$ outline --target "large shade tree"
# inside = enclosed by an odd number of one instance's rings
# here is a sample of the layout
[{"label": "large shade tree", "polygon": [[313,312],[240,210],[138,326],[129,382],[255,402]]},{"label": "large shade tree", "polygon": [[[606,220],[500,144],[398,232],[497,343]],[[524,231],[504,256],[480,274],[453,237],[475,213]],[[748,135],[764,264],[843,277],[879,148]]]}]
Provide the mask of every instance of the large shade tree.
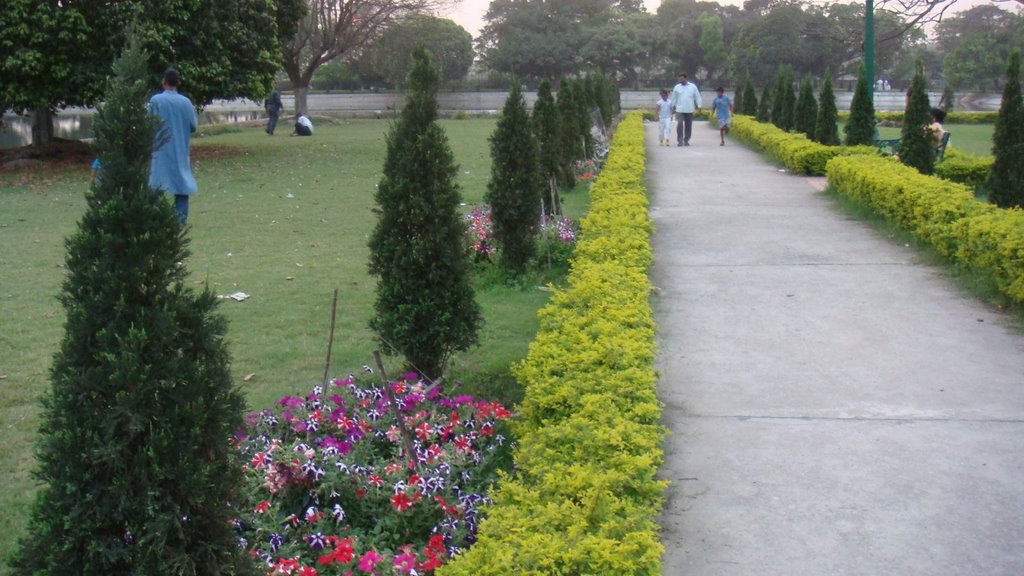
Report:
[{"label": "large shade tree", "polygon": [[4,0],[0,12],[0,110],[13,109],[16,113],[35,112],[33,142],[43,145],[52,135],[52,112],[68,106],[93,106],[101,100],[111,65],[125,43],[125,31],[133,21],[139,33],[141,48],[149,54],[147,65],[149,86],[157,90],[161,73],[170,66],[182,72],[182,90],[200,107],[216,98],[261,97],[269,88],[279,64],[280,42],[294,33],[306,0],[222,0],[214,2],[151,0],[100,1]]},{"label": "large shade tree", "polygon": [[1012,50],[1024,48],[1024,13],[1014,13],[993,5],[981,5],[948,17],[936,26],[936,44],[939,52],[943,57],[942,69],[948,81],[959,88],[991,89],[1001,85],[1005,71],[1005,64]]},{"label": "large shade tree", "polygon": [[375,42],[358,61],[357,68],[362,79],[377,79],[397,88],[403,86],[411,68],[413,49],[423,47],[429,54],[438,72],[439,80],[442,85],[458,82],[466,77],[474,58],[472,34],[451,20],[425,15],[416,14],[405,18],[384,32],[380,39]]},{"label": "large shade tree", "polygon": [[304,0],[309,4],[306,15],[299,23],[297,33],[282,47],[282,65],[295,91],[295,106],[297,111],[307,112],[307,96],[310,84],[315,73],[321,66],[338,58],[355,59],[390,27],[408,16],[434,12],[448,5],[448,0]]}]

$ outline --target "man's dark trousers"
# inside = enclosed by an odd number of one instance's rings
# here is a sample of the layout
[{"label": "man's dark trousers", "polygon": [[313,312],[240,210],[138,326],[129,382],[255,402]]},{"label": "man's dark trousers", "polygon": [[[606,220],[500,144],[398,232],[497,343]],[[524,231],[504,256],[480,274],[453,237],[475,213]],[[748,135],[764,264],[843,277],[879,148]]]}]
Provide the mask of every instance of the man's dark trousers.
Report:
[{"label": "man's dark trousers", "polygon": [[693,118],[694,114],[692,113],[681,113],[677,112],[677,143],[679,146],[688,145],[691,135]]}]

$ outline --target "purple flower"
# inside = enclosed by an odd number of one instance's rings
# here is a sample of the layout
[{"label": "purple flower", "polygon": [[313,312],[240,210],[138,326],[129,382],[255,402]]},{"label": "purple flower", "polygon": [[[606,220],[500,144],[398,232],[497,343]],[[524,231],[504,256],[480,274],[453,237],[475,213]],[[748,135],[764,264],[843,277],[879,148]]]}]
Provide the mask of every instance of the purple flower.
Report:
[{"label": "purple flower", "polygon": [[310,546],[314,550],[318,551],[323,550],[327,543],[327,539],[323,533],[317,532],[319,533],[312,534],[306,537],[306,541]]},{"label": "purple flower", "polygon": [[303,399],[297,396],[283,396],[277,403],[277,404],[288,408],[292,410],[295,410],[299,408],[303,405]]}]

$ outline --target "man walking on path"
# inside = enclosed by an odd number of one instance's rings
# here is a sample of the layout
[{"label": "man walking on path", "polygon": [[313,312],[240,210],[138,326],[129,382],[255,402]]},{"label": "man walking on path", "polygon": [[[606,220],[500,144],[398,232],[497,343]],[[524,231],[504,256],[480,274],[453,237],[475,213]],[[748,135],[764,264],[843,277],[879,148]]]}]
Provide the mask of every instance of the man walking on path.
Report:
[{"label": "man walking on path", "polygon": [[197,192],[197,185],[192,172],[190,161],[190,136],[197,128],[198,121],[194,106],[188,98],[178,93],[180,78],[179,72],[169,68],[164,75],[162,83],[163,91],[151,97],[149,104],[149,113],[159,118],[160,125],[156,133],[149,182],[150,187],[173,195],[175,206],[183,223],[187,221],[189,206],[189,196]]},{"label": "man walking on path", "polygon": [[679,81],[673,90],[670,101],[677,116],[678,123],[677,128],[677,146],[689,146],[691,135],[694,111],[699,111],[702,105],[700,92],[696,84],[689,82],[687,74],[681,72],[678,77]]},{"label": "man walking on path", "polygon": [[892,240],[834,208],[835,202],[811,185],[824,181],[784,173],[747,147],[700,148],[681,155],[658,150],[655,123],[646,127],[649,214],[653,226],[652,309],[657,328],[658,396],[664,407],[661,421],[672,431],[663,442],[664,462],[657,475],[669,483],[660,520],[664,576],[954,576],[1024,575],[1024,337],[1014,326],[1014,316],[962,294],[943,269],[927,266],[914,248]]}]

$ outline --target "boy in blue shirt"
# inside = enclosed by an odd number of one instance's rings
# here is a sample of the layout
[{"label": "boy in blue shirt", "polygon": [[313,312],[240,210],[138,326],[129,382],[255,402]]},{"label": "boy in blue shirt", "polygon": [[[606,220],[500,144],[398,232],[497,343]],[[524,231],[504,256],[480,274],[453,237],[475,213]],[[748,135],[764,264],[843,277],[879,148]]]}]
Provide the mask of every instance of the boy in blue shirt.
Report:
[{"label": "boy in blue shirt", "polygon": [[731,127],[731,114],[733,110],[733,106],[730,98],[724,95],[724,91],[723,87],[718,87],[716,91],[718,96],[712,101],[712,109],[716,114],[721,139],[720,146],[725,146],[725,136],[729,131]]}]

